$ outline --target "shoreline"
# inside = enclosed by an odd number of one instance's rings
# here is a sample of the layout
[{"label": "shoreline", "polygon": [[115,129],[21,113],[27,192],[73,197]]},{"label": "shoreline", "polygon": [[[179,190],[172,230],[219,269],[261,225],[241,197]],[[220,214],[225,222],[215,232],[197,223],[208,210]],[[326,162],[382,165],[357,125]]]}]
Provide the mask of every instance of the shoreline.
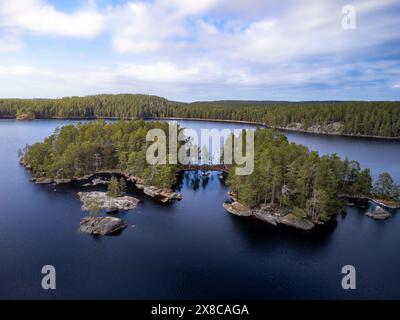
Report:
[{"label": "shoreline", "polygon": [[302,129],[298,129],[276,126],[270,126],[265,123],[261,122],[256,122],[240,120],[234,120],[214,119],[196,118],[174,117],[166,117],[160,118],[152,117],[150,118],[143,118],[143,120],[178,120],[199,121],[203,121],[216,122],[227,123],[246,124],[265,127],[266,128],[278,130],[283,131],[297,132],[301,133],[317,135],[334,136],[344,137],[361,138],[371,139],[388,140],[400,140],[400,136],[398,137],[373,136],[371,135],[361,135],[345,134],[337,133],[319,132],[315,132]]},{"label": "shoreline", "polygon": [[285,127],[275,126],[270,126],[265,123],[261,122],[256,122],[240,120],[211,119],[201,118],[172,117],[147,117],[143,118],[131,117],[50,117],[46,118],[36,117],[35,119],[27,120],[19,120],[14,117],[0,117],[0,120],[10,120],[14,119],[17,121],[24,121],[47,120],[122,120],[144,120],[142,121],[151,120],[174,120],[201,121],[238,124],[246,124],[256,126],[261,126],[267,128],[281,131],[286,132],[296,132],[311,135],[332,136],[353,138],[370,139],[393,141],[400,141],[400,136],[398,137],[375,136],[371,135],[359,135],[340,133],[318,132],[311,131],[303,129],[297,129]]},{"label": "shoreline", "polygon": [[318,225],[324,224],[323,222],[318,220],[312,221],[311,219],[298,217],[291,212],[291,210],[287,210],[280,208],[273,204],[259,204],[255,207],[249,207],[239,202],[231,191],[227,193],[230,199],[222,204],[223,208],[230,214],[240,217],[251,217],[270,224],[274,226],[283,225],[306,231],[311,231]]},{"label": "shoreline", "polygon": [[[183,196],[173,188],[164,188],[153,186],[145,185],[140,177],[130,175],[118,169],[107,169],[88,174],[83,176],[61,179],[32,176],[31,181],[37,184],[49,184],[58,185],[74,183],[81,183],[83,187],[85,182],[89,186],[96,186],[94,181],[98,176],[102,177],[107,176],[121,176],[127,181],[133,183],[136,189],[140,190],[144,194],[152,198],[156,201],[166,204],[182,200]],[[300,229],[307,231],[314,229],[317,225],[324,224],[321,220],[311,220],[307,218],[301,218],[296,216],[290,211],[283,211],[279,208],[273,205],[263,205],[261,204],[256,207],[252,208],[247,207],[239,202],[231,191],[228,191],[229,201],[225,201],[222,205],[227,212],[237,216],[250,216],[273,225],[285,225]],[[381,200],[368,197],[353,196],[347,195],[341,195],[348,200],[348,207],[350,198],[358,200],[365,200],[368,202],[373,202],[377,207],[397,211],[400,207],[400,203],[394,203],[390,205]],[[186,171],[201,170],[199,167],[194,168],[184,168],[178,172],[180,174]],[[20,161],[20,163],[23,167],[30,171],[29,166]],[[212,169],[208,169],[209,170],[222,172],[220,170]],[[375,218],[371,212],[369,217]]]},{"label": "shoreline", "polygon": [[[74,183],[80,183],[84,184],[86,181],[86,184],[91,183],[97,176],[114,175],[123,177],[127,181],[133,183],[135,187],[146,195],[150,197],[159,202],[166,204],[170,203],[174,201],[179,201],[183,198],[181,194],[172,189],[153,186],[149,185],[145,185],[140,177],[134,176],[129,175],[119,170],[102,170],[97,172],[78,177],[66,178],[56,178],[36,177],[32,175],[31,181],[38,185],[60,185]],[[26,169],[30,171],[30,167],[21,162],[19,163]],[[94,186],[96,184],[91,184]]]}]

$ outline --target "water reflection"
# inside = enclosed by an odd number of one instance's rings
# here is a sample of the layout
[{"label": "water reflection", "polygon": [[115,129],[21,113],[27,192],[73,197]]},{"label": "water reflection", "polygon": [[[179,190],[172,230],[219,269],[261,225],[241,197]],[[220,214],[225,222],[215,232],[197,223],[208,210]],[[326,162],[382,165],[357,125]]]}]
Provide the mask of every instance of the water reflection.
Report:
[{"label": "water reflection", "polygon": [[[181,190],[183,184],[186,188],[187,188],[195,191],[201,188],[202,189],[206,189],[208,184],[211,182],[213,182],[216,177],[214,173],[213,175],[213,171],[207,170],[195,170],[191,171],[185,171],[182,175],[179,185],[177,186],[178,190]],[[217,173],[220,174],[219,170]]]}]

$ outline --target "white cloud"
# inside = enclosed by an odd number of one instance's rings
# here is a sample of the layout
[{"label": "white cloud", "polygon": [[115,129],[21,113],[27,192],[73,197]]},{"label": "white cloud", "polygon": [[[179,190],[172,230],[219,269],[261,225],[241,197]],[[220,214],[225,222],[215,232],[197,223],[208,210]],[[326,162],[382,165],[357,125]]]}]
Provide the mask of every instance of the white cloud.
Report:
[{"label": "white cloud", "polygon": [[10,31],[5,31],[3,35],[0,35],[0,53],[3,52],[13,52],[20,51],[24,46],[24,44],[20,37],[18,33]]},{"label": "white cloud", "polygon": [[[208,91],[211,87],[232,92],[238,90],[273,90],[281,88],[299,88],[309,85],[335,86],[339,88],[356,88],[363,84],[381,81],[386,88],[397,82],[400,72],[396,62],[385,64],[377,57],[373,62],[371,58],[378,53],[376,48],[381,44],[400,40],[398,30],[399,14],[394,11],[389,15],[380,14],[395,4],[395,0],[351,0],[357,11],[357,25],[355,30],[344,30],[341,25],[343,0],[266,1],[258,0],[210,0],[198,1],[176,0],[131,1],[120,4],[101,7],[91,0],[87,6],[68,13],[52,6],[46,0],[0,0],[0,52],[17,50],[23,47],[21,37],[27,35],[48,35],[78,37],[93,37],[97,35],[107,35],[102,40],[110,38],[113,53],[106,52],[111,61],[101,61],[97,53],[83,52],[94,67],[63,68],[61,61],[59,68],[36,67],[25,74],[25,80],[11,67],[0,67],[0,75],[5,81],[7,73],[16,85],[43,90],[50,93],[79,94],[116,91],[140,91],[170,96],[169,93],[196,90]],[[105,62],[106,67],[96,66],[96,61]],[[25,64],[15,59],[16,65]],[[398,54],[398,47],[392,55]],[[90,61],[92,54],[96,59]]]},{"label": "white cloud", "polygon": [[[303,88],[309,84],[320,83],[334,90],[348,89],[350,95],[358,88],[362,88],[363,82],[372,82],[383,79],[391,79],[393,84],[400,75],[400,68],[395,61],[383,63],[378,63],[374,66],[375,70],[371,70],[371,65],[363,63],[325,66],[321,63],[281,65],[257,70],[253,68],[244,66],[232,68],[229,64],[216,63],[205,60],[196,60],[184,64],[168,62],[142,63],[119,63],[106,67],[67,68],[39,69],[24,65],[0,65],[0,97],[59,97],[67,95],[83,95],[101,93],[111,93],[132,92],[153,94],[165,96],[171,99],[184,100],[219,98],[244,98],[243,94],[248,94],[247,98],[254,99],[252,92],[263,93],[263,98],[289,99],[293,96],[278,95],[282,92],[303,92]],[[355,69],[361,73],[356,82],[348,73]]]},{"label": "white cloud", "polygon": [[0,65],[0,76],[7,76],[5,77],[12,76],[10,77],[15,76],[20,77],[24,76],[31,75],[34,73],[35,69],[29,66],[18,65],[12,66],[6,66]]},{"label": "white cloud", "polygon": [[102,31],[104,17],[89,7],[70,14],[64,13],[57,10],[52,6],[42,0],[1,0],[0,5],[0,26],[18,28],[40,34],[47,35],[53,35],[77,37],[92,37],[97,35]]},{"label": "white cloud", "polygon": [[271,64],[298,61],[309,58],[321,57],[327,55],[345,56],[354,54],[356,50],[361,50],[386,41],[400,40],[400,35],[397,31],[397,26],[400,22],[399,16],[385,19],[377,19],[373,16],[367,19],[364,15],[374,13],[376,9],[380,9],[389,6],[394,1],[386,0],[377,5],[373,5],[372,1],[353,1],[357,11],[358,3],[362,8],[358,14],[357,26],[355,30],[344,30],[341,25],[341,3],[332,1],[311,1],[297,2],[284,10],[281,14],[248,23],[244,22],[242,27],[236,32],[214,27],[212,23],[199,22],[199,35],[202,45],[218,55],[261,64]]},{"label": "white cloud", "polygon": [[157,51],[162,48],[162,41],[173,35],[184,35],[184,30],[179,21],[180,18],[174,12],[169,15],[160,7],[156,4],[141,2],[130,2],[125,5],[118,7],[111,8],[108,13],[108,20],[113,38],[113,45],[115,50],[120,53],[147,53]]}]

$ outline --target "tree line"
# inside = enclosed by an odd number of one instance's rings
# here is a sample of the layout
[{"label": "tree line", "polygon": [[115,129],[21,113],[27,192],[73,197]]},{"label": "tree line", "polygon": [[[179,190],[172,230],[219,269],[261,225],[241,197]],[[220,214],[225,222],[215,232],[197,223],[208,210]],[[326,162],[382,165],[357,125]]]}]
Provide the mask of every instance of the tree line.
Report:
[{"label": "tree line", "polygon": [[[317,102],[287,102],[265,101],[222,101],[186,103],[169,101],[158,96],[125,94],[111,95],[103,94],[84,97],[67,97],[59,99],[0,99],[0,118],[15,118],[19,114],[28,114],[33,118],[107,118],[130,119],[161,118],[175,117],[243,121],[262,123],[268,126],[285,128],[290,127],[302,130],[311,131],[317,126],[321,126],[323,131],[340,134],[373,136],[382,137],[400,137],[400,102],[365,102],[355,101],[337,102],[333,101]],[[336,123],[335,130],[328,126]]]},{"label": "tree line", "polygon": [[[382,199],[395,199],[400,201],[400,187],[394,184],[393,180],[388,173],[382,173],[374,186],[369,169],[361,170],[359,162],[346,159],[342,160],[335,154],[331,155],[319,156],[317,152],[308,150],[305,146],[292,143],[289,143],[285,135],[263,128],[259,128],[255,130],[254,143],[254,170],[250,175],[244,176],[235,175],[235,170],[230,170],[227,180],[228,184],[240,202],[251,207],[255,207],[262,204],[266,204],[289,210],[301,218],[309,217],[315,221],[319,220],[326,221],[346,206],[346,202],[342,195],[373,196]],[[240,137],[245,145],[245,130]],[[232,138],[227,139],[226,143],[232,143]]]},{"label": "tree line", "polygon": [[[54,133],[43,141],[26,146],[20,153],[22,163],[29,167],[36,177],[56,179],[70,179],[92,174],[101,171],[118,170],[128,175],[142,178],[146,184],[162,187],[170,188],[175,181],[176,174],[179,169],[178,165],[150,165],[146,160],[146,153],[148,146],[151,142],[146,141],[147,132],[151,129],[159,128],[168,133],[168,123],[163,122],[123,121],[110,124],[101,119],[87,124],[67,125],[56,129]],[[114,188],[110,193],[119,194],[118,188]]]}]

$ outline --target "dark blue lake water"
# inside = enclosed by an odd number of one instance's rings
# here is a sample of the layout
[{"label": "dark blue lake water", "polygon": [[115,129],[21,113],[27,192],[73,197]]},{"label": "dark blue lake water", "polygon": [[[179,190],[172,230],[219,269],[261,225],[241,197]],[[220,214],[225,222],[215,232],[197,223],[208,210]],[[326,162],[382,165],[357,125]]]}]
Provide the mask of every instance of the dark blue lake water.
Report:
[{"label": "dark blue lake water", "polygon": [[[312,232],[304,232],[285,227],[274,227],[256,220],[231,216],[222,207],[228,188],[220,182],[215,171],[207,184],[193,184],[195,173],[186,174],[181,189],[184,199],[169,206],[161,205],[133,190],[132,195],[143,200],[138,208],[119,215],[130,225],[120,235],[98,238],[77,232],[80,219],[86,214],[79,209],[81,205],[75,189],[36,185],[29,181],[30,174],[18,164],[17,150],[26,144],[40,141],[57,127],[70,121],[40,120],[32,122],[21,122],[0,119],[0,298],[55,298],[131,298],[135,299],[258,298],[287,298],[291,299],[328,298],[352,299],[357,298],[400,298],[400,211],[386,221],[373,221],[356,208],[349,208],[346,215],[339,215],[333,224]],[[336,152],[341,156],[360,161],[363,167],[370,167],[375,177],[379,172],[388,171],[400,182],[400,142],[287,133],[289,140],[301,143],[323,154]],[[357,271],[357,291],[344,291],[341,286],[341,267],[348,264],[354,265]],[[48,264],[56,266],[57,275],[57,290],[44,291],[41,287],[41,267]],[[181,121],[182,126],[193,128],[242,128],[246,126],[207,122]]]}]

